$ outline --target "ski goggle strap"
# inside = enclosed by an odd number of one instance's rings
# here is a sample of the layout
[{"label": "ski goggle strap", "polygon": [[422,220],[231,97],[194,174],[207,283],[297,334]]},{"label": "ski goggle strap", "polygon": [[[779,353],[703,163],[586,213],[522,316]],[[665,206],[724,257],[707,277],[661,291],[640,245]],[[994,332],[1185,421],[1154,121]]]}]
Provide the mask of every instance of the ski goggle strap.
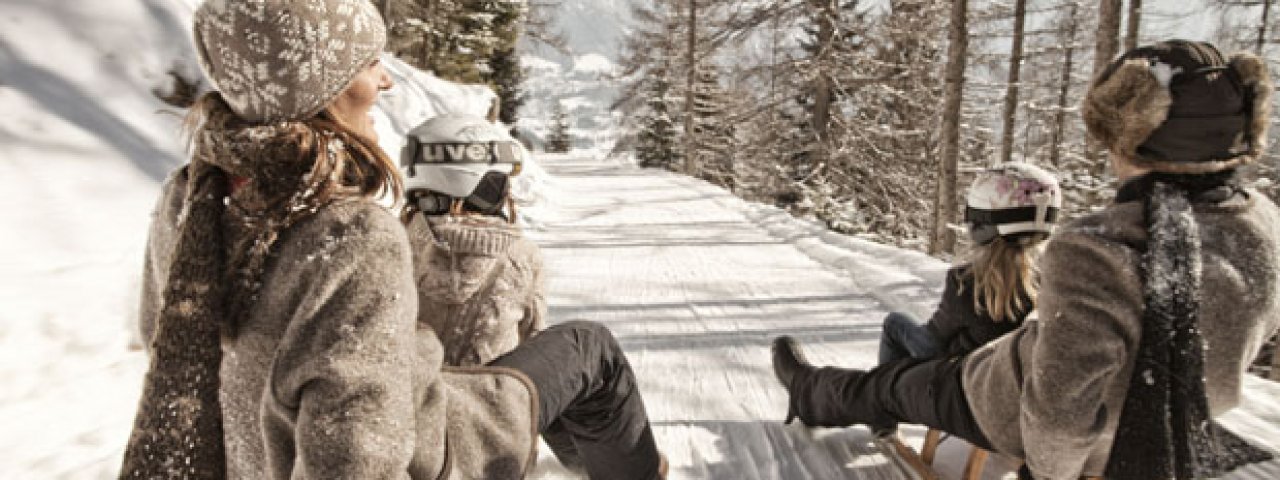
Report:
[{"label": "ski goggle strap", "polygon": [[[966,222],[974,224],[996,225],[1012,223],[1030,222],[1047,223],[1056,222],[1059,208],[1049,206],[1043,207],[1029,206],[1019,208],[992,210],[979,209],[971,207],[966,207],[964,218]],[[1043,218],[1039,218],[1039,211],[1042,207],[1044,211]]]},{"label": "ski goggle strap", "polygon": [[407,139],[411,157],[403,160],[409,175],[415,175],[414,166],[421,164],[514,164],[513,173],[518,171],[522,160],[517,143],[505,141],[481,142],[437,142],[425,143],[410,135]]}]

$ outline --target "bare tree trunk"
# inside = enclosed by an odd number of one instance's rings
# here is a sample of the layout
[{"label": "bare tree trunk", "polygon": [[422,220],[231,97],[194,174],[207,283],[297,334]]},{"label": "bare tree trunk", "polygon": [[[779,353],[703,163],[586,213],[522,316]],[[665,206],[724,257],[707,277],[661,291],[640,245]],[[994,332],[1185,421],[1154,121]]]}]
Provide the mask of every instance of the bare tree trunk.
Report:
[{"label": "bare tree trunk", "polygon": [[1098,26],[1096,36],[1093,76],[1097,76],[1119,52],[1119,35],[1122,0],[1099,0]]},{"label": "bare tree trunk", "polygon": [[1078,12],[1078,3],[1073,3],[1070,8],[1065,41],[1064,60],[1060,78],[1059,93],[1050,153],[1050,163],[1056,167],[1060,166],[1062,145],[1066,120],[1066,112],[1071,81],[1071,74],[1073,65],[1075,46],[1075,39],[1079,21]]},{"label": "bare tree trunk", "polygon": [[697,150],[697,143],[695,138],[694,117],[694,89],[696,81],[697,65],[696,49],[697,43],[697,11],[696,6],[697,0],[688,0],[687,47],[687,80],[685,100],[685,140],[684,173],[692,175],[694,173]]},{"label": "bare tree trunk", "polygon": [[[1119,39],[1121,4],[1121,0],[1100,0],[1092,76],[1096,78],[1119,52]],[[1088,139],[1086,149],[1086,155],[1091,164],[1095,166],[1095,172],[1101,174],[1105,167],[1104,162],[1099,162],[1100,148],[1093,140]]]},{"label": "bare tree trunk", "polygon": [[1130,0],[1127,18],[1127,22],[1126,35],[1124,41],[1124,50],[1127,51],[1136,48],[1138,45],[1140,29],[1140,22],[1142,10],[1142,4],[1143,0]]},{"label": "bare tree trunk", "polygon": [[1016,0],[1014,16],[1014,30],[1013,34],[1007,85],[1003,114],[1003,123],[1000,162],[1011,162],[1019,92],[1020,70],[1022,60],[1026,10],[1026,0]]},{"label": "bare tree trunk", "polygon": [[956,205],[957,171],[959,148],[959,130],[968,42],[967,15],[967,0],[953,0],[949,26],[947,62],[945,71],[944,100],[941,129],[941,152],[939,164],[939,180],[935,202],[935,217],[929,249],[930,253],[950,252],[954,249],[955,237],[948,225],[954,220]]},{"label": "bare tree trunk", "polygon": [[836,12],[836,0],[821,0],[814,6],[821,10],[818,29],[818,49],[815,60],[818,73],[813,82],[814,94],[814,105],[812,113],[811,124],[824,151],[829,135],[830,111],[833,100],[832,89],[832,81],[828,72],[828,59],[834,46]]},{"label": "bare tree trunk", "polygon": [[1266,36],[1267,26],[1269,19],[1269,13],[1271,6],[1271,0],[1263,0],[1262,18],[1259,27],[1258,36],[1256,42],[1255,53],[1260,56],[1262,56],[1266,41]]}]

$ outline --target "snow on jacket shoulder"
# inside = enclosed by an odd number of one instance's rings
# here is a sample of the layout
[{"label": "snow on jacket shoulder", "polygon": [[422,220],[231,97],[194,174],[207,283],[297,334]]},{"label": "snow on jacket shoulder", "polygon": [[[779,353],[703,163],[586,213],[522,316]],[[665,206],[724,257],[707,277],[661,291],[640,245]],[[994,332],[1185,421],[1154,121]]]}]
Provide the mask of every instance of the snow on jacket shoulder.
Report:
[{"label": "snow on jacket shoulder", "polygon": [[538,246],[524,237],[518,226],[494,216],[426,216],[418,214],[409,223],[408,230],[415,260],[415,276],[419,297],[419,321],[435,330],[443,343],[445,364],[457,366],[484,365],[515,347],[535,333],[545,328],[545,301],[543,292],[542,261]]},{"label": "snow on jacket shoulder", "polygon": [[[1133,370],[1142,327],[1143,297],[1139,274],[1147,240],[1142,201],[1120,203],[1067,225],[1050,241],[1041,260],[1042,285],[1037,310],[1020,328],[967,356],[963,376],[965,392],[977,423],[997,450],[1025,459],[1038,478],[1075,479],[1082,475],[1101,475],[1105,466]],[[1242,377],[1264,341],[1275,331],[1280,318],[1277,283],[1280,273],[1280,213],[1272,202],[1254,191],[1217,204],[1195,204],[1193,213],[1201,229],[1203,277],[1199,324],[1206,342],[1205,377],[1210,409],[1216,417],[1240,402]]]},{"label": "snow on jacket shoulder", "polygon": [[[221,389],[229,479],[392,478],[519,478],[528,470],[536,445],[533,414],[536,398],[526,377],[513,371],[486,369],[460,374],[441,371],[441,347],[433,331],[416,323],[416,300],[409,243],[402,225],[385,209],[367,200],[332,203],[283,232],[264,271],[259,297],[235,338],[223,343]],[[140,327],[148,339],[159,309],[158,289],[171,256],[174,228],[182,208],[186,178],[181,170],[166,183],[149,238]]]}]

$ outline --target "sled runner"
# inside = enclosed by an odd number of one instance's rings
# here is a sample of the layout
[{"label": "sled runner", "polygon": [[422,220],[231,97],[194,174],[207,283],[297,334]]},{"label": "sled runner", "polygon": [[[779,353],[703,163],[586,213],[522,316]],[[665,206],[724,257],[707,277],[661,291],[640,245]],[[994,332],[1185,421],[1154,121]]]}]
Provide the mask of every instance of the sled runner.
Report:
[{"label": "sled runner", "polygon": [[[876,442],[881,448],[892,456],[899,466],[919,480],[945,480],[931,467],[942,439],[942,432],[934,429],[928,429],[924,443],[919,453],[913,448],[905,443],[896,433],[888,436],[877,437]],[[961,475],[962,480],[979,480],[990,452],[977,447],[973,447]]]},{"label": "sled runner", "polygon": [[[927,431],[922,449],[918,459],[925,470],[913,470],[917,475],[924,479],[939,478],[931,467],[942,438],[942,432],[932,428]],[[987,460],[990,455],[989,451],[973,445],[961,475],[962,480],[977,480],[981,478]],[[1081,477],[1081,480],[1104,480],[1100,477]],[[911,454],[915,453],[909,446],[901,445],[900,441],[898,443]]]}]

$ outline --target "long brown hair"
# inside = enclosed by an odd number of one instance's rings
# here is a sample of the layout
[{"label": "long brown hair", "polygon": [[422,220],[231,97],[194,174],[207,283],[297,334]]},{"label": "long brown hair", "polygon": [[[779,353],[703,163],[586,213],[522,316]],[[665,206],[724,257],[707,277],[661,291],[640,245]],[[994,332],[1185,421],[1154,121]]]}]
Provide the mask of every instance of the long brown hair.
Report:
[{"label": "long brown hair", "polygon": [[998,235],[990,244],[975,246],[970,254],[968,267],[963,274],[973,279],[973,299],[975,311],[986,314],[995,321],[1016,321],[1035,308],[1039,284],[1039,276],[1036,260],[1041,242],[1048,237],[1044,234],[1035,234],[1010,240]]},{"label": "long brown hair", "polygon": [[[297,162],[312,165],[306,187],[314,190],[318,202],[324,203],[339,198],[353,196],[377,197],[389,194],[397,200],[402,196],[403,184],[396,164],[373,140],[358,133],[340,119],[324,110],[310,118],[296,123],[304,128],[289,129],[296,147]],[[245,122],[232,111],[219,92],[212,91],[204,94],[193,104],[183,122],[183,135],[192,151],[198,148],[198,131],[202,128],[233,128],[245,126]],[[324,155],[331,139],[337,139],[344,147],[345,155]]]},{"label": "long brown hair", "polygon": [[256,297],[269,252],[282,231],[334,201],[391,194],[398,200],[404,187],[396,166],[372,139],[363,136],[334,116],[323,111],[308,119],[267,125],[249,124],[234,113],[218,92],[204,94],[193,106],[184,121],[184,132],[193,154],[193,163],[209,163],[221,169],[231,178],[238,176],[252,179],[248,204],[227,200],[223,219],[233,219],[243,233],[231,236],[225,272],[229,277],[233,293],[227,297],[227,316],[223,330],[224,338],[235,338]]}]

